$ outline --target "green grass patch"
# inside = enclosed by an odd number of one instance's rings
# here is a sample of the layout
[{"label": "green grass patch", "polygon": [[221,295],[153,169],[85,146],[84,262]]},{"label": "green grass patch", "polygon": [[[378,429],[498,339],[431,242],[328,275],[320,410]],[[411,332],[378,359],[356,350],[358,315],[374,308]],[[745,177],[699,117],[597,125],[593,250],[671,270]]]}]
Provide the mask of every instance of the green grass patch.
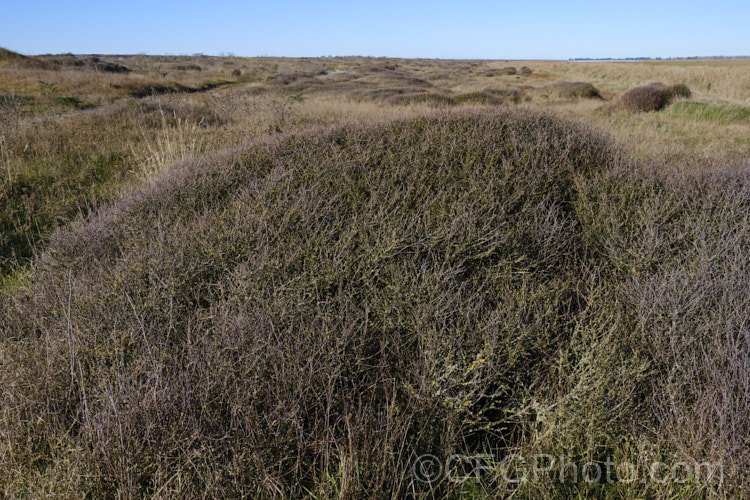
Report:
[{"label": "green grass patch", "polygon": [[665,114],[678,116],[685,119],[711,122],[722,125],[750,123],[750,108],[728,103],[713,103],[689,101],[680,101],[663,111]]}]

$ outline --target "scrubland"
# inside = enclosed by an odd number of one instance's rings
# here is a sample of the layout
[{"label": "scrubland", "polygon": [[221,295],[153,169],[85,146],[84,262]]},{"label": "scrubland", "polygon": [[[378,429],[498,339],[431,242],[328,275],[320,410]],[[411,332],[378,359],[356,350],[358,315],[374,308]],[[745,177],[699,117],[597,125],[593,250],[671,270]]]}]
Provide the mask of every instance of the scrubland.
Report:
[{"label": "scrubland", "polygon": [[[410,60],[350,57],[309,59],[184,56],[21,56],[0,50],[0,492],[8,497],[207,498],[735,498],[750,495],[750,253],[750,61],[588,62]],[[519,482],[535,458],[544,457],[544,470]],[[441,470],[426,468],[425,455],[435,457]],[[578,466],[575,478],[560,462]],[[604,467],[632,463],[632,470]]]}]

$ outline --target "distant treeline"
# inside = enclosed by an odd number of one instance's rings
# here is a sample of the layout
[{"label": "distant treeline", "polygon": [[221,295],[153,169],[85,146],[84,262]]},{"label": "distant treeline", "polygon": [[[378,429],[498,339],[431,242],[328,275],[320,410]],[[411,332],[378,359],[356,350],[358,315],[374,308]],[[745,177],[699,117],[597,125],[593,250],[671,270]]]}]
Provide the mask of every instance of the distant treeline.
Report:
[{"label": "distant treeline", "polygon": [[688,60],[711,59],[748,59],[750,56],[692,56],[688,57],[669,57],[665,58],[659,57],[651,58],[653,57],[638,57],[616,58],[570,58],[569,61],[644,61],[653,60],[657,61],[666,60]]}]

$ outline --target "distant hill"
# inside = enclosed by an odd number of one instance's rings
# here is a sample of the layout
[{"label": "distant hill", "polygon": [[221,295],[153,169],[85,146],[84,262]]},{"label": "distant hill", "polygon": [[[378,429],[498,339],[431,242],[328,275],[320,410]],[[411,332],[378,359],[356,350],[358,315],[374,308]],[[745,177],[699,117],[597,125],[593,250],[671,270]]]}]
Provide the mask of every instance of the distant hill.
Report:
[{"label": "distant hill", "polygon": [[9,50],[0,47],[0,67],[9,67],[7,66],[26,68],[33,68],[44,69],[49,68],[47,64],[32,57],[25,56]]}]

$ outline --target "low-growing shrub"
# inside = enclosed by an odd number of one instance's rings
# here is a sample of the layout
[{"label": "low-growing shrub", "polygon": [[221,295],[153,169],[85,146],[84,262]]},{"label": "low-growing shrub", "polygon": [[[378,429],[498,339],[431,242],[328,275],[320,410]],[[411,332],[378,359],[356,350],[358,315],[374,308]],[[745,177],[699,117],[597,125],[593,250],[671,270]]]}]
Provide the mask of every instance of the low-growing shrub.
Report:
[{"label": "low-growing shrub", "polygon": [[183,63],[179,64],[175,64],[172,68],[178,71],[202,71],[202,67],[200,65],[192,63]]},{"label": "low-growing shrub", "polygon": [[426,89],[418,87],[381,87],[383,88],[367,89],[358,89],[350,93],[352,97],[358,100],[365,100],[384,101],[396,96],[417,94],[427,92]]},{"label": "low-growing shrub", "polygon": [[486,89],[482,91],[460,94],[453,97],[457,103],[470,103],[496,105],[506,103],[511,103],[516,104],[522,101],[523,93],[516,89]]},{"label": "low-growing shrub", "polygon": [[614,153],[604,138],[567,122],[531,112],[484,111],[424,116],[382,124],[345,126],[253,143],[221,155],[181,165],[92,219],[57,233],[41,258],[27,294],[0,303],[3,349],[0,358],[0,475],[17,470],[18,492],[43,477],[63,493],[97,497],[155,496],[167,490],[172,497],[196,497],[208,491],[218,497],[297,496],[402,497],[410,493],[447,496],[457,485],[418,483],[413,474],[415,457],[427,453],[442,457],[488,448],[500,452],[522,444],[538,421],[530,402],[542,403],[551,389],[568,379],[560,356],[576,334],[576,317],[585,303],[585,254],[575,213],[576,179],[613,163]]},{"label": "low-growing shrub", "polygon": [[481,76],[490,77],[505,76],[514,75],[518,73],[515,67],[505,67],[503,68],[487,69],[483,70],[478,73]]},{"label": "low-growing shrub", "polygon": [[453,97],[457,103],[485,104],[494,105],[501,104],[505,101],[502,98],[483,91],[475,92],[460,94]]},{"label": "low-growing shrub", "polygon": [[183,89],[180,85],[168,82],[137,80],[127,80],[113,85],[113,88],[121,90],[131,97],[144,97],[161,94],[179,92]]},{"label": "low-growing shrub", "polygon": [[596,99],[602,99],[602,96],[596,87],[589,83],[583,82],[569,82],[561,81],[553,84],[548,87],[558,93],[561,97],[573,99],[575,98]]},{"label": "low-growing shrub", "polygon": [[430,88],[434,86],[433,84],[421,78],[411,75],[395,71],[383,71],[366,75],[357,79],[356,82],[370,86],[374,85],[393,86],[404,86]]},{"label": "low-growing shrub", "polygon": [[0,47],[0,67],[9,67],[35,69],[49,69],[50,67],[47,63],[36,58],[23,55]]},{"label": "low-growing shrub", "polygon": [[631,89],[621,96],[619,103],[620,107],[630,111],[639,112],[657,111],[666,106],[667,101],[661,87],[654,85],[647,85]]},{"label": "low-growing shrub", "polygon": [[386,99],[385,102],[394,105],[426,104],[426,105],[438,107],[451,106],[456,104],[456,101],[453,97],[441,94],[426,92],[420,92],[418,93],[414,93],[394,95]]},{"label": "low-growing shrub", "polygon": [[56,103],[64,106],[76,108],[80,107],[82,104],[81,99],[75,96],[67,96],[63,97],[58,97],[54,99]]},{"label": "low-growing shrub", "polygon": [[614,106],[614,109],[623,109],[634,112],[644,112],[657,111],[662,109],[669,105],[677,97],[682,97],[686,98],[690,97],[690,91],[687,86],[681,84],[670,86],[666,86],[660,83],[653,83],[648,85],[633,88],[624,93],[619,100]]},{"label": "low-growing shrub", "polygon": [[676,98],[680,98],[689,99],[692,94],[689,88],[684,84],[675,84],[677,85],[665,86],[663,90],[665,97],[669,103],[673,102]]}]

